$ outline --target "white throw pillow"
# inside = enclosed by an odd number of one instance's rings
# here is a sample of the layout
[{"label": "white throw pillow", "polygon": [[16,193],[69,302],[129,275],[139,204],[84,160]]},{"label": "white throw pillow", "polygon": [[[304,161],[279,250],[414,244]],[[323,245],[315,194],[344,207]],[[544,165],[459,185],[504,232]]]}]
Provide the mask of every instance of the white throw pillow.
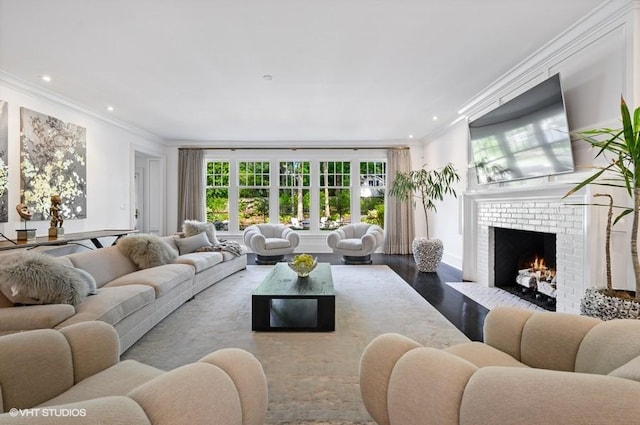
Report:
[{"label": "white throw pillow", "polygon": [[198,249],[207,246],[212,246],[205,232],[193,236],[182,238],[176,239],[175,242],[178,247],[180,254],[181,255],[194,252]]},{"label": "white throw pillow", "polygon": [[205,232],[210,244],[215,246],[219,244],[215,234],[215,227],[213,223],[207,222],[202,222],[194,220],[185,220],[183,224],[183,231],[186,237],[194,236],[200,233]]}]

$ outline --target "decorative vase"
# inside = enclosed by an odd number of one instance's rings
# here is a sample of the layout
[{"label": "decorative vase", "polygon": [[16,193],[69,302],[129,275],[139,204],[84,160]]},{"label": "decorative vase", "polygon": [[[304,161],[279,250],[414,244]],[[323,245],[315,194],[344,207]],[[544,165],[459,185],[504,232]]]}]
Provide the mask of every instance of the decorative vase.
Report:
[{"label": "decorative vase", "polygon": [[441,240],[436,238],[427,238],[423,237],[414,239],[412,243],[412,250],[418,271],[423,272],[435,272],[443,256],[443,244]]},{"label": "decorative vase", "polygon": [[640,303],[632,299],[626,299],[605,295],[601,290],[594,288],[587,288],[584,296],[581,300],[580,310],[582,315],[594,317],[604,320],[621,319],[640,319]]}]

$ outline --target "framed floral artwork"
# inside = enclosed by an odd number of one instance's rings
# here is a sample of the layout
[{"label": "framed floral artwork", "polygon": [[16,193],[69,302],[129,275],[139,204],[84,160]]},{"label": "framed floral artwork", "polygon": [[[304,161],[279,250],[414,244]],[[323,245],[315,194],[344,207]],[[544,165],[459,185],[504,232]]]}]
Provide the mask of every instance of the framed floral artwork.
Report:
[{"label": "framed floral artwork", "polygon": [[8,104],[6,101],[0,100],[0,222],[8,222],[8,159],[7,155],[8,151]]},{"label": "framed floral artwork", "polygon": [[67,123],[57,118],[21,107],[21,202],[28,206],[33,214],[33,220],[48,220],[49,211],[52,195],[59,195],[62,199],[61,212],[63,219],[82,219],[87,217],[86,204],[86,129],[73,123]]}]

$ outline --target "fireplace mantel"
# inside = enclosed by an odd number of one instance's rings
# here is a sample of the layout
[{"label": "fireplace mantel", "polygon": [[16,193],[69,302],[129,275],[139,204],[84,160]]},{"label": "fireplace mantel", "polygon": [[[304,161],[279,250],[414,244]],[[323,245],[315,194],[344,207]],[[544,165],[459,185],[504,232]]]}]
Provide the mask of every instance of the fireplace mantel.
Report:
[{"label": "fireplace mantel", "polygon": [[[575,186],[575,183],[569,183],[564,182],[560,183],[551,183],[540,186],[529,186],[501,187],[493,189],[470,191],[466,191],[463,195],[466,200],[484,201],[510,199],[514,198],[521,199],[538,199],[545,198],[558,199],[563,197],[567,193]],[[583,194],[579,197],[584,198]]]}]

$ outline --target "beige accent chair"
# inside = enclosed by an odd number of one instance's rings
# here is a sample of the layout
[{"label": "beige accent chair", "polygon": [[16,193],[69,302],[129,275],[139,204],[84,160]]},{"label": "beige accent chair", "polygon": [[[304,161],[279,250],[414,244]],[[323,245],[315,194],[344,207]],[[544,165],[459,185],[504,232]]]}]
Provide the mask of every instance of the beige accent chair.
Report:
[{"label": "beige accent chair", "polygon": [[0,413],[0,424],[124,424],[133,425],[180,424],[263,425],[265,420],[267,407],[267,385],[262,366],[254,356],[244,350],[231,348],[219,350],[204,357],[197,362],[180,367],[168,372],[131,360],[119,361],[119,348],[118,335],[112,326],[99,321],[74,324],[59,330],[45,329],[28,331],[0,337]]},{"label": "beige accent chair", "polygon": [[364,351],[360,365],[360,388],[365,407],[379,425],[401,425],[434,424],[442,425],[549,424],[578,425],[639,423],[640,413],[640,320],[615,320],[604,322],[594,318],[562,313],[538,312],[502,307],[493,309],[487,316],[484,326],[485,343],[471,342],[453,346],[442,350],[426,347],[399,334],[384,334],[373,340]]},{"label": "beige accent chair", "polygon": [[380,226],[367,223],[356,223],[343,226],[329,233],[327,237],[327,244],[335,253],[343,256],[343,262],[346,264],[371,264],[371,254],[375,252],[383,243],[384,234],[383,230]]},{"label": "beige accent chair", "polygon": [[259,224],[251,225],[246,228],[243,235],[245,245],[249,247],[256,255],[256,264],[274,264],[284,260],[284,255],[292,254],[300,242],[299,234],[290,228],[282,224],[263,223],[265,224]]}]

